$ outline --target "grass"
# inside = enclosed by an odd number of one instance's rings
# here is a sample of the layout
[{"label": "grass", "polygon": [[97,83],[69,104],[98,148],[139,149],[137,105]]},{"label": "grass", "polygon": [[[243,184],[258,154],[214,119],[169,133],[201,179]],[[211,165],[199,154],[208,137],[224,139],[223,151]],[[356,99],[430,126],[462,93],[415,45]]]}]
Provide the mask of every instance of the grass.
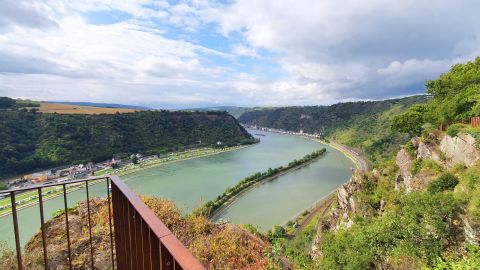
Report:
[{"label": "grass", "polygon": [[119,108],[107,108],[101,107],[85,106],[73,105],[53,103],[49,103],[42,102],[40,105],[39,111],[43,113],[48,113],[71,114],[113,114],[118,112],[121,113],[128,113],[136,111],[135,109]]}]

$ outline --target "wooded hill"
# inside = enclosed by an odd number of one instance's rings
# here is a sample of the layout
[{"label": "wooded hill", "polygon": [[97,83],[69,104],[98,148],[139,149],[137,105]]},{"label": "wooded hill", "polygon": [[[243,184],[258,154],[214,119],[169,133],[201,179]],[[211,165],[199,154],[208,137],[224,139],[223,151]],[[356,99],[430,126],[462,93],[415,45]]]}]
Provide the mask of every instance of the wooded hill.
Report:
[{"label": "wooded hill", "polygon": [[189,147],[214,146],[220,141],[222,146],[253,143],[254,139],[244,128],[240,126],[235,118],[224,112],[145,111],[120,114],[102,114],[96,115],[39,113],[34,109],[21,109],[14,103],[10,102],[5,97],[1,101],[0,120],[2,127],[0,131],[0,176],[4,176],[23,173],[42,168],[111,159],[112,155],[121,153],[128,154],[134,153],[157,154]]},{"label": "wooded hill", "polygon": [[368,101],[341,103],[329,106],[282,107],[278,108],[265,108],[247,112],[238,118],[241,123],[298,132],[302,130],[307,133],[317,133],[328,139],[333,139],[347,145],[363,149],[368,155],[372,162],[378,162],[386,158],[399,149],[399,145],[404,143],[408,139],[407,135],[392,131],[390,127],[394,117],[415,104],[426,102],[427,96],[422,95],[403,98],[380,101]]}]

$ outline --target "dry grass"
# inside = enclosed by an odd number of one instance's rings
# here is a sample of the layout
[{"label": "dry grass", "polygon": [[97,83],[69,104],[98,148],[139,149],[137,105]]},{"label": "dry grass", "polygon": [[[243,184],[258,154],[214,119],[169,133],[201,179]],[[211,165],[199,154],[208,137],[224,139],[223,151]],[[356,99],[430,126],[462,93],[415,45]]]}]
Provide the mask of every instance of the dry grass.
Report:
[{"label": "dry grass", "polygon": [[47,103],[41,102],[39,111],[43,113],[48,113],[71,114],[113,114],[117,112],[122,113],[127,113],[134,112],[136,109],[116,108],[107,108],[88,106],[83,106],[63,104],[53,103]]}]

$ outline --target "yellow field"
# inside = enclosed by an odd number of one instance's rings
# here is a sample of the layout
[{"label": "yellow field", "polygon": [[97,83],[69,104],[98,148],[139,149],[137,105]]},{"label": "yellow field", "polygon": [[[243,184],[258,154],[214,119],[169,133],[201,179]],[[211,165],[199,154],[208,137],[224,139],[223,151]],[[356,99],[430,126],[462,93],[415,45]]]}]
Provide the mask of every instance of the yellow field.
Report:
[{"label": "yellow field", "polygon": [[49,103],[41,102],[39,111],[43,113],[49,113],[70,114],[100,114],[104,113],[109,114],[113,114],[117,112],[121,113],[125,113],[134,112],[134,109],[118,108],[106,108],[87,106],[70,105],[66,104]]}]

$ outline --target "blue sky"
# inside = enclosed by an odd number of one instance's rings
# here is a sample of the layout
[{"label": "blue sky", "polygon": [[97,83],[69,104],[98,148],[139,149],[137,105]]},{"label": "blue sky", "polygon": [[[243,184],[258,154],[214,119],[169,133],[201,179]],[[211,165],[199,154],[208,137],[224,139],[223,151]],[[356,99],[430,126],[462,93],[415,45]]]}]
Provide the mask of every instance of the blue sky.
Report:
[{"label": "blue sky", "polygon": [[182,108],[227,105],[248,106],[273,106],[329,104],[345,101],[382,99],[423,93],[425,81],[447,71],[452,64],[472,60],[480,54],[480,2],[472,0],[446,1],[409,0],[395,1],[374,0],[370,1],[348,0],[326,1],[285,0],[269,1],[247,0],[242,1],[88,0],[0,0],[0,95],[40,100],[105,102],[141,105],[160,108]]}]

